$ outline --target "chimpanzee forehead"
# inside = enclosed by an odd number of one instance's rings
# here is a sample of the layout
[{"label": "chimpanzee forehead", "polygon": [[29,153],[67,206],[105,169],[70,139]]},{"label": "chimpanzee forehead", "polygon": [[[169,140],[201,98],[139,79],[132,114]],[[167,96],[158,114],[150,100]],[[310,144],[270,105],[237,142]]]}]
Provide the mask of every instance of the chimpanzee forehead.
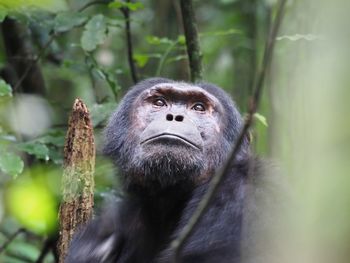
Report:
[{"label": "chimpanzee forehead", "polygon": [[161,94],[165,96],[169,96],[175,99],[192,99],[207,100],[209,101],[215,105],[219,105],[220,103],[218,99],[213,95],[204,89],[200,87],[193,84],[190,84],[182,82],[177,82],[173,83],[160,83],[153,86],[149,89],[148,88],[148,93],[153,94],[157,94],[157,93]]}]

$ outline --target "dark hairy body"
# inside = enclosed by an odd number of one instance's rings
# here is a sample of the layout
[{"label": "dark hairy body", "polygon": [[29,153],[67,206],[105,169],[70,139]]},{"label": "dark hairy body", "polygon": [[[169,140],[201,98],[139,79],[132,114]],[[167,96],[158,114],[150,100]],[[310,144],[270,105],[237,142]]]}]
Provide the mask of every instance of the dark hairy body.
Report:
[{"label": "dark hairy body", "polygon": [[[160,78],[153,78],[139,83],[129,91],[112,117],[106,129],[106,137],[104,153],[112,159],[119,168],[125,194],[122,200],[109,205],[100,215],[76,234],[73,240],[65,262],[72,263],[87,262],[171,262],[173,255],[170,244],[179,234],[190,218],[207,189],[211,178],[226,159],[229,150],[235,142],[242,125],[242,119],[234,104],[224,91],[214,85],[205,83],[191,84]],[[245,140],[219,190],[206,213],[185,244],[181,253],[180,262],[240,262],[250,238],[250,219],[258,216],[256,199],[261,199],[261,190],[257,191],[255,185],[261,173],[258,162],[250,156],[248,140]]]}]

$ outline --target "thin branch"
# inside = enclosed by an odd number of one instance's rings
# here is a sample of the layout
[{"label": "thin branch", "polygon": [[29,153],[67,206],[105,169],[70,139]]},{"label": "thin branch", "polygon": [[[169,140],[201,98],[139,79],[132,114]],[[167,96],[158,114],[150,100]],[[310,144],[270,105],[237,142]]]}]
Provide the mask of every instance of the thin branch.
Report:
[{"label": "thin branch", "polygon": [[12,259],[13,259],[14,262],[29,263],[33,263],[32,259],[27,256],[27,255],[19,253],[15,251],[9,251],[7,254],[8,257]]},{"label": "thin branch", "polygon": [[200,49],[198,32],[197,25],[193,8],[192,0],[180,0],[182,17],[186,42],[187,50],[189,61],[191,76],[191,81],[194,82],[200,81],[202,78],[202,54]]},{"label": "thin branch", "polygon": [[160,76],[162,70],[165,62],[169,55],[171,51],[175,48],[178,43],[178,41],[174,41],[174,42],[170,44],[161,58],[158,65],[156,73],[156,76]]},{"label": "thin branch", "polygon": [[[122,13],[125,19],[125,29],[127,44],[127,49],[128,61],[130,69],[132,79],[135,85],[138,81],[137,72],[136,73],[136,68],[133,57],[133,46],[131,34],[130,17],[130,12],[129,8],[125,7],[120,8],[120,10]],[[126,0],[127,3],[130,3],[130,0]]]},{"label": "thin branch", "polygon": [[[113,94],[116,100],[118,99],[118,94],[117,87],[116,83],[112,80],[110,78],[108,73],[103,69],[98,67],[98,64],[96,60],[92,54],[88,54],[86,57],[86,59],[85,63],[88,65],[90,73],[94,68],[97,69],[102,74],[104,79],[107,83]],[[87,62],[88,57],[90,59],[92,64],[90,66]]]},{"label": "thin branch", "polygon": [[45,240],[43,247],[39,256],[35,262],[36,263],[42,263],[44,260],[46,256],[50,251],[51,248],[54,247],[55,247],[56,242],[50,237]]},{"label": "thin branch", "polygon": [[255,91],[249,105],[249,111],[243,127],[234,146],[230,152],[228,158],[223,167],[221,167],[211,181],[208,189],[188,223],[184,228],[177,239],[172,242],[171,246],[174,252],[174,262],[178,262],[179,256],[186,241],[194,230],[199,221],[208,208],[220,184],[230,168],[232,163],[236,156],[244,139],[246,136],[253,120],[253,116],[257,109],[260,99],[267,70],[268,70],[272,57],[276,36],[282,20],[284,8],[287,0],[280,0],[275,20],[266,43],[264,55],[261,70],[259,71],[258,78],[254,85]]},{"label": "thin branch", "polygon": [[26,231],[25,230],[24,228],[20,228],[10,236],[7,240],[0,248],[0,253],[2,253],[13,240],[20,234]]}]

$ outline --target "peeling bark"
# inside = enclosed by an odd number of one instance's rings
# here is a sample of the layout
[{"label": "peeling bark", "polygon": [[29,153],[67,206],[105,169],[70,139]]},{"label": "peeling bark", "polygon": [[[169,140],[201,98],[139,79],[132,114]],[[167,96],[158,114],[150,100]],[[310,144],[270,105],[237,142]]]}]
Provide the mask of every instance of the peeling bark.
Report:
[{"label": "peeling bark", "polygon": [[76,99],[74,103],[72,112],[69,121],[64,150],[64,171],[62,181],[62,185],[63,199],[61,204],[59,213],[60,229],[58,246],[59,262],[64,262],[65,257],[71,240],[74,233],[79,226],[86,223],[92,216],[94,200],[93,197],[94,184],[95,148],[93,130],[88,110],[86,106],[80,99]]}]

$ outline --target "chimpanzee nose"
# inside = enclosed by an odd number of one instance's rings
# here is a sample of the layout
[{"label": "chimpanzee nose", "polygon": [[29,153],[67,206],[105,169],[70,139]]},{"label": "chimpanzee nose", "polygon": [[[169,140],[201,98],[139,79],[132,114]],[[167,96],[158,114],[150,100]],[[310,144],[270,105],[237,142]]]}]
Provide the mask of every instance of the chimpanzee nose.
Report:
[{"label": "chimpanzee nose", "polygon": [[175,121],[182,122],[184,118],[184,116],[180,115],[176,115],[174,118],[174,115],[172,114],[167,114],[166,116],[166,120],[169,121],[173,121],[175,119]]}]

